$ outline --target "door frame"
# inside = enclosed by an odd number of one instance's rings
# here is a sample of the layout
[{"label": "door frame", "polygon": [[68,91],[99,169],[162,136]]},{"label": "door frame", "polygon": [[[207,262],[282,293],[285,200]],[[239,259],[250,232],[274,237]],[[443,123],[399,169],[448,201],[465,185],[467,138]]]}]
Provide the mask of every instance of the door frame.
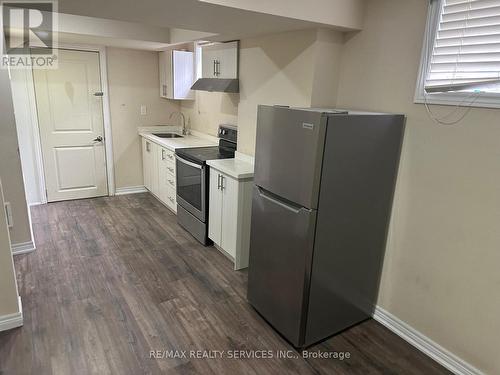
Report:
[{"label": "door frame", "polygon": [[[107,68],[107,60],[106,47],[97,45],[75,44],[60,43],[58,49],[88,52],[97,52],[99,55],[99,64],[101,87],[103,94],[102,110],[103,110],[105,156],[108,194],[108,196],[114,196],[116,192],[115,188],[114,169],[111,119],[109,97],[109,90]],[[33,76],[33,72],[30,70],[31,79],[33,83],[29,95],[29,99],[32,103],[32,108],[34,108],[34,121],[33,126],[36,128],[34,132],[35,157],[35,161],[39,174],[41,203],[44,204],[48,203],[46,189],[45,172],[43,162],[42,148],[35,90]]]}]

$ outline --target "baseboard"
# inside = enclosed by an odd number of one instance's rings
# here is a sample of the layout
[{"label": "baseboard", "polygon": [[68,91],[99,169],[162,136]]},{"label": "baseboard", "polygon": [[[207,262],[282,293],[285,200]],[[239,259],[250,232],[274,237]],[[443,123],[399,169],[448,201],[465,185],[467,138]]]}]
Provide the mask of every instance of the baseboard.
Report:
[{"label": "baseboard", "polygon": [[481,371],[461,359],[415,329],[382,308],[377,306],[374,313],[373,318],[381,324],[434,360],[455,374],[464,375],[484,375]]},{"label": "baseboard", "polygon": [[24,254],[32,252],[36,249],[35,245],[33,241],[29,241],[27,242],[19,243],[11,245],[12,255],[17,255]]},{"label": "baseboard", "polygon": [[147,189],[143,186],[132,186],[130,187],[116,188],[115,195],[125,195],[129,194],[142,193],[147,192]]},{"label": "baseboard", "polygon": [[22,306],[21,297],[18,297],[18,310],[19,312],[12,314],[1,316],[0,317],[0,332],[3,331],[19,327],[23,325],[23,319]]}]

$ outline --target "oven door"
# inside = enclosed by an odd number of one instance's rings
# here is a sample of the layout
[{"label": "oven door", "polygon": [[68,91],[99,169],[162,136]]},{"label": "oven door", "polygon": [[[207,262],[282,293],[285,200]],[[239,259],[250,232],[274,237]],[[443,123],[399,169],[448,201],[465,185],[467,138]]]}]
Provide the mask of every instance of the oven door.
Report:
[{"label": "oven door", "polygon": [[176,156],[176,170],[177,192],[177,203],[201,221],[205,223],[207,219],[206,200],[206,166],[197,164],[184,159],[177,155]]}]

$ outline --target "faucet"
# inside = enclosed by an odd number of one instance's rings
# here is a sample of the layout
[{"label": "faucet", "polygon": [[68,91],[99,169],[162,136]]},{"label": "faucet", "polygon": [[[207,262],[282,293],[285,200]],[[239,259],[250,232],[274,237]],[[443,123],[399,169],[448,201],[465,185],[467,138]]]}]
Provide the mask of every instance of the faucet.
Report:
[{"label": "faucet", "polygon": [[179,111],[175,111],[170,114],[169,119],[173,119],[172,118],[175,114],[179,114],[181,116],[182,120],[182,135],[187,135],[186,127],[186,123],[184,114],[183,113]]}]

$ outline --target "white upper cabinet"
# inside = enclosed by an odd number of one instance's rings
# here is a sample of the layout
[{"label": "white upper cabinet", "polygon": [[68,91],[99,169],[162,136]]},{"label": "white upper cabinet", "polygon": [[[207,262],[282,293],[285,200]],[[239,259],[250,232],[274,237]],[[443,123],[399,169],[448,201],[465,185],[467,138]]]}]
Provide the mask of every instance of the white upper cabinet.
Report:
[{"label": "white upper cabinet", "polygon": [[160,88],[160,95],[162,98],[179,100],[194,100],[194,92],[190,89],[195,80],[194,57],[194,53],[189,51],[183,51],[172,50],[168,51],[159,52],[159,66]]},{"label": "white upper cabinet", "polygon": [[238,41],[232,41],[234,42],[218,43],[202,47],[202,78],[238,79]]}]

